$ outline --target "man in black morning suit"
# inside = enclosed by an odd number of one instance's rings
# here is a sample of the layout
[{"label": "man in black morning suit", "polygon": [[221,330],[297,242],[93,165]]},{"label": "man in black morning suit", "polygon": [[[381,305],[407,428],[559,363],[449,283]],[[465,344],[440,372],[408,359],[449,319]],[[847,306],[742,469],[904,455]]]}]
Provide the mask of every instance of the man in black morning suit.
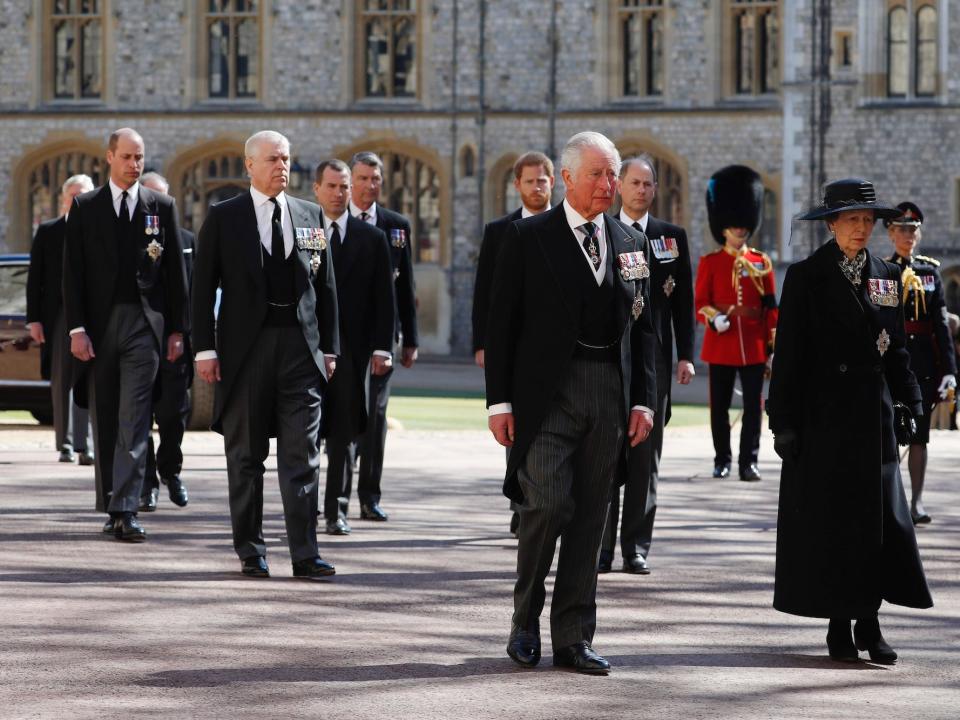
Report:
[{"label": "man in black morning suit", "polygon": [[126,127],[111,134],[106,158],[110,168],[110,181],[100,188],[77,197],[69,214],[64,259],[64,303],[73,356],[85,364],[74,388],[86,386],[91,412],[96,453],[97,509],[111,514],[103,532],[137,543],[147,538],[136,517],[144,477],[154,389],[161,352],[172,362],[182,354],[185,323],[186,282],[174,200],[139,185],[144,161],[144,142],[137,132]]},{"label": "man in black morning suit", "polygon": [[368,223],[351,216],[347,209],[350,198],[351,174],[346,164],[338,160],[326,160],[317,167],[314,191],[323,212],[324,231],[330,245],[337,284],[341,347],[336,376],[331,382],[324,400],[323,435],[326,440],[328,460],[324,507],[327,534],[344,535],[350,532],[347,514],[351,491],[352,447],[364,429],[367,417],[364,381],[369,363],[371,376],[381,377],[391,368],[395,326],[394,288],[387,238],[383,232]]},{"label": "man in black morning suit", "polygon": [[31,250],[27,284],[27,326],[33,340],[41,345],[41,376],[50,380],[56,448],[60,451],[60,462],[73,462],[78,451],[80,465],[92,465],[94,461],[88,411],[74,402],[72,387],[73,362],[67,329],[64,325],[62,289],[63,259],[67,217],[74,198],[94,188],[91,177],[82,174],[69,177],[61,187],[60,217],[39,224]]},{"label": "man in black morning suit", "polygon": [[[354,155],[350,162],[352,188],[349,208],[351,216],[378,227],[387,237],[391,260],[396,316],[395,334],[393,348],[400,353],[400,364],[405,368],[411,368],[418,357],[418,335],[416,311],[415,281],[412,268],[411,227],[406,217],[379,204],[383,169],[382,161],[375,153],[364,151]],[[389,366],[383,375],[367,374],[367,426],[356,447],[360,457],[357,489],[361,507],[360,514],[361,519],[384,522],[389,518],[380,506],[383,465],[387,427],[386,420],[393,366]],[[351,474],[353,467],[348,465],[346,472]]]},{"label": "man in black morning suit", "polygon": [[[187,307],[186,329],[184,333],[184,353],[174,363],[162,358],[158,375],[158,390],[155,399],[153,412],[159,432],[159,445],[155,449],[152,431],[148,437],[148,449],[146,474],[139,507],[141,512],[156,511],[160,481],[166,486],[170,500],[179,507],[188,505],[188,491],[180,476],[183,459],[181,445],[190,412],[189,388],[193,377],[193,367],[189,325],[189,301]],[[194,234],[184,228],[179,228],[183,253],[188,293],[192,283],[194,240]],[[141,179],[141,185],[164,195],[169,195],[169,182],[157,172],[147,172]]]},{"label": "man in black morning suit", "polygon": [[539,618],[545,599],[544,581],[550,569],[557,541],[561,539],[550,619],[554,664],[587,673],[606,674],[611,665],[591,649],[596,622],[596,563],[615,470],[624,459],[625,434],[633,446],[646,438],[652,426],[655,401],[655,336],[649,310],[645,236],[604,213],[613,201],[620,158],[614,144],[600,133],[584,132],[570,138],[560,160],[567,193],[563,204],[544,214],[512,223],[503,244],[494,279],[485,350],[486,387],[490,429],[499,443],[511,448],[503,492],[521,505],[513,623],[506,652],[516,663],[529,668],[540,660]]},{"label": "man in black morning suit", "polygon": [[[674,336],[676,340],[678,362],[676,374],[677,383],[688,384],[696,372],[692,361],[694,344],[693,286],[690,256],[685,229],[649,215],[657,188],[656,172],[651,157],[639,156],[624,161],[621,167],[619,184],[622,206],[619,218],[624,223],[646,234],[650,244],[650,284],[653,319],[657,336],[657,394],[656,421],[648,441],[639,445],[629,453],[624,489],[620,542],[624,572],[648,575],[647,557],[650,549],[657,504],[657,486],[664,428],[670,419],[670,395]],[[616,543],[620,490],[614,487],[598,565],[599,572],[610,572]]]},{"label": "man in black morning suit", "polygon": [[[473,327],[473,345],[476,364],[481,368],[485,367],[484,341],[490,302],[490,294],[494,271],[504,236],[513,221],[542,213],[550,209],[551,194],[554,186],[554,169],[552,161],[543,153],[532,151],[520,156],[514,164],[514,186],[521,198],[521,207],[510,213],[486,224],[477,263],[477,269],[473,293],[472,323]],[[519,522],[518,506],[511,501],[510,533],[516,535]]]},{"label": "man in black morning suit", "polygon": [[[289,182],[290,150],[289,140],[273,130],[253,134],[245,143],[245,166],[251,180],[250,190],[211,207],[199,232],[193,284],[193,336],[197,376],[216,385],[212,428],[224,435],[234,547],[241,561],[241,573],[254,577],[269,576],[262,526],[264,462],[269,452],[269,437],[276,436],[278,477],[294,577],[313,579],[334,574],[334,566],[319,557],[316,527],[320,464],[318,440],[322,391],[335,370],[339,348],[336,289],[329,249],[323,236],[320,209],[316,204],[288,196],[284,191]],[[222,289],[218,317],[213,317],[218,285]]]}]

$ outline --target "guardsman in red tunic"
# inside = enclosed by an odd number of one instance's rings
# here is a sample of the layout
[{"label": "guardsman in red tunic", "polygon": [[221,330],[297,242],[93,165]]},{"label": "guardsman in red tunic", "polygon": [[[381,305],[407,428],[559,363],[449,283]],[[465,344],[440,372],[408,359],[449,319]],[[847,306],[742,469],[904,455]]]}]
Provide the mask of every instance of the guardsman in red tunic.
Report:
[{"label": "guardsman in red tunic", "polygon": [[921,238],[922,212],[913,202],[902,202],[896,208],[904,212],[900,218],[883,220],[896,253],[889,260],[901,267],[902,299],[905,316],[905,327],[911,369],[918,379],[923,400],[923,415],[916,418],[917,431],[908,451],[908,465],[911,482],[911,516],[915,525],[929,523],[931,518],[924,509],[921,498],[924,485],[931,412],[938,401],[952,399],[956,386],[956,358],[948,323],[943,287],[939,271],[940,262],[933,258],[913,254]]},{"label": "guardsman in red tunic", "polygon": [[715,456],[713,478],[729,477],[732,459],[729,412],[735,380],[739,372],[743,396],[743,412],[738,463],[740,481],[759,481],[761,477],[757,464],[761,429],[761,396],[767,360],[771,357],[777,319],[774,276],[771,260],[765,253],[747,246],[747,242],[761,226],[763,205],[763,188],[760,176],[747,166],[731,165],[715,173],[708,182],[707,203],[711,234],[722,247],[700,259],[695,286],[696,320],[706,326],[701,358],[709,364],[710,413]]}]

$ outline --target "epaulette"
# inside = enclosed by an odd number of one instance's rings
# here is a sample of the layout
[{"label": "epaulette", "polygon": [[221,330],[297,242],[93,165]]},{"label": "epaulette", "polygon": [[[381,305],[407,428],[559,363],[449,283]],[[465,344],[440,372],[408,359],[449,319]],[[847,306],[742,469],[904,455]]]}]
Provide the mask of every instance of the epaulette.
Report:
[{"label": "epaulette", "polygon": [[768,256],[763,251],[756,248],[750,247],[746,248],[751,252],[752,252],[760,256],[765,258]]},{"label": "epaulette", "polygon": [[935,259],[928,256],[920,255],[915,255],[914,259],[931,264],[935,267],[941,267],[941,262]]}]

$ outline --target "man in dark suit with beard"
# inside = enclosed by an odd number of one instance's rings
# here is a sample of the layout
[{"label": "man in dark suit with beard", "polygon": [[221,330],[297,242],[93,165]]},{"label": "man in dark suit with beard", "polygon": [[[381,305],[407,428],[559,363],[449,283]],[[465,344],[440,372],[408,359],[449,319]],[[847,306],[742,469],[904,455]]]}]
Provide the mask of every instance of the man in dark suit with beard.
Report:
[{"label": "man in dark suit with beard", "polygon": [[[619,220],[645,234],[650,242],[651,293],[652,313],[657,336],[657,394],[656,421],[648,441],[630,451],[623,494],[623,506],[620,541],[624,572],[650,574],[646,559],[650,549],[657,504],[657,486],[664,428],[670,418],[670,396],[674,333],[675,329],[678,362],[675,379],[681,384],[688,384],[696,372],[692,361],[694,344],[693,287],[690,254],[685,230],[648,214],[657,190],[656,172],[651,157],[639,156],[624,161],[621,167],[619,184],[622,206]],[[620,490],[614,488],[598,565],[599,572],[610,572],[616,543]]]},{"label": "man in dark suit with beard", "polygon": [[92,465],[94,461],[90,435],[88,410],[75,403],[72,388],[72,371],[73,365],[68,334],[64,324],[62,288],[63,255],[67,219],[74,197],[94,189],[92,179],[88,175],[74,175],[65,181],[61,190],[60,217],[43,223],[38,227],[31,250],[27,284],[27,326],[33,340],[41,345],[41,376],[50,380],[56,445],[60,453],[59,462],[74,462],[76,450],[79,454],[79,465]]},{"label": "man in dark suit with beard", "polygon": [[[472,318],[475,361],[480,368],[484,368],[484,341],[490,302],[490,294],[494,271],[504,236],[513,221],[539,214],[550,209],[551,194],[554,186],[554,163],[543,153],[532,151],[520,156],[514,164],[514,186],[521,198],[521,207],[510,213],[485,225],[478,261],[474,288]],[[511,501],[510,533],[516,535],[519,522],[519,515],[517,505]]]},{"label": "man in dark suit with beard", "polygon": [[[334,574],[334,567],[319,556],[316,528],[319,478],[318,434],[322,391],[335,369],[339,349],[336,290],[329,248],[323,234],[319,206],[286,195],[290,169],[290,142],[278,132],[264,131],[252,135],[245,144],[245,165],[251,180],[250,191],[212,206],[199,232],[193,289],[193,335],[197,375],[208,383],[216,383],[213,429],[224,434],[234,547],[240,559],[242,574],[254,577],[269,577],[262,527],[264,462],[269,452],[269,438],[276,435],[278,475],[294,577],[315,579]],[[213,317],[218,285],[222,291],[218,318]]]},{"label": "man in dark suit with beard", "polygon": [[[331,383],[324,401],[323,435],[326,439],[328,462],[324,507],[327,534],[344,535],[352,531],[347,519],[352,480],[352,448],[367,423],[366,398],[364,382],[368,364],[370,375],[379,379],[391,368],[395,326],[394,290],[389,247],[384,233],[368,223],[353,217],[348,211],[352,176],[346,164],[338,160],[326,160],[317,167],[314,191],[323,212],[324,232],[330,244],[336,278],[340,319],[341,352],[336,376]],[[371,501],[361,495],[361,504]]]},{"label": "man in dark suit with beard", "polygon": [[109,512],[110,518],[102,530],[123,540],[141,543],[147,536],[136,517],[144,476],[154,388],[165,336],[165,357],[172,363],[182,354],[185,323],[186,281],[174,200],[139,185],[144,161],[144,142],[139,134],[128,127],[112,133],[106,158],[111,170],[108,184],[75,199],[68,218],[64,264],[64,303],[73,356],[87,364],[76,383],[86,383],[92,417],[96,454],[97,509]]},{"label": "man in dark suit with beard", "polygon": [[600,133],[584,132],[571,137],[562,153],[561,168],[567,195],[561,206],[539,216],[514,222],[506,235],[495,272],[485,351],[486,387],[490,429],[499,443],[511,448],[503,492],[521,505],[513,621],[506,653],[521,666],[532,667],[540,661],[539,619],[545,599],[544,582],[552,563],[558,538],[561,542],[550,618],[554,665],[592,674],[607,674],[611,665],[591,648],[596,624],[596,563],[613,481],[627,437],[631,446],[645,440],[653,424],[655,400],[655,337],[649,310],[645,236],[604,213],[613,200],[621,157],[612,142]]},{"label": "man in dark suit with beard", "polygon": [[[364,151],[354,155],[350,162],[352,188],[349,209],[352,216],[381,230],[387,237],[391,259],[396,318],[393,350],[400,355],[400,364],[405,368],[411,368],[418,357],[418,335],[416,311],[415,281],[412,268],[411,227],[407,217],[382,206],[379,201],[383,178],[383,163],[375,153]],[[360,456],[357,488],[361,506],[360,513],[361,520],[386,521],[389,515],[380,507],[382,477],[387,425],[386,420],[393,366],[388,366],[386,372],[381,375],[367,374],[367,426],[355,449]],[[348,465],[345,472],[352,473],[352,466]]]}]

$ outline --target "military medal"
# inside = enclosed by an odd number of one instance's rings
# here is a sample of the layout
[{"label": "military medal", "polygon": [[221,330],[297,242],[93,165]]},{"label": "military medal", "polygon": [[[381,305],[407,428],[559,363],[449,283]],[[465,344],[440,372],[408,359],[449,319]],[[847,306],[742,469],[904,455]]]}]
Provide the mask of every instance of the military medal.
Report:
[{"label": "military medal", "polygon": [[645,305],[644,300],[642,294],[638,293],[635,296],[632,306],[632,313],[634,320],[638,319],[642,313]]},{"label": "military medal", "polygon": [[935,290],[935,277],[932,275],[921,275],[920,279],[922,283],[924,291],[931,292]]},{"label": "military medal", "polygon": [[882,329],[880,334],[877,340],[877,347],[879,352],[882,357],[888,349],[890,345],[890,337],[886,330],[887,329]]},{"label": "military medal", "polygon": [[676,283],[672,275],[669,275],[663,285],[663,291],[666,297],[670,297],[675,288]]},{"label": "military medal", "polygon": [[317,253],[313,253],[310,259],[310,266],[312,271],[316,272],[319,268],[322,262],[320,255]]},{"label": "military medal", "polygon": [[650,272],[649,267],[642,251],[634,251],[636,252],[620,253],[617,258],[621,276],[624,281],[641,280],[649,277]]},{"label": "military medal", "polygon": [[894,280],[874,278],[868,278],[868,296],[873,304],[888,307],[897,307],[899,304],[898,289],[898,283]]},{"label": "military medal", "polygon": [[149,236],[154,236],[159,235],[160,231],[159,216],[153,215],[145,215],[145,234]]},{"label": "military medal", "polygon": [[661,236],[662,237],[650,239],[651,246],[654,256],[659,260],[668,262],[679,257],[679,249],[675,238],[668,238]]},{"label": "military medal", "polygon": [[322,228],[303,228],[297,227],[295,231],[296,242],[298,250],[306,250],[315,253],[323,251],[326,247],[326,242]]},{"label": "military medal", "polygon": [[163,252],[163,246],[154,238],[146,247],[147,254],[153,262],[157,262],[160,258]]},{"label": "military medal", "polygon": [[390,230],[391,243],[394,248],[404,248],[407,244],[406,234],[404,229],[400,228],[394,228]]}]

